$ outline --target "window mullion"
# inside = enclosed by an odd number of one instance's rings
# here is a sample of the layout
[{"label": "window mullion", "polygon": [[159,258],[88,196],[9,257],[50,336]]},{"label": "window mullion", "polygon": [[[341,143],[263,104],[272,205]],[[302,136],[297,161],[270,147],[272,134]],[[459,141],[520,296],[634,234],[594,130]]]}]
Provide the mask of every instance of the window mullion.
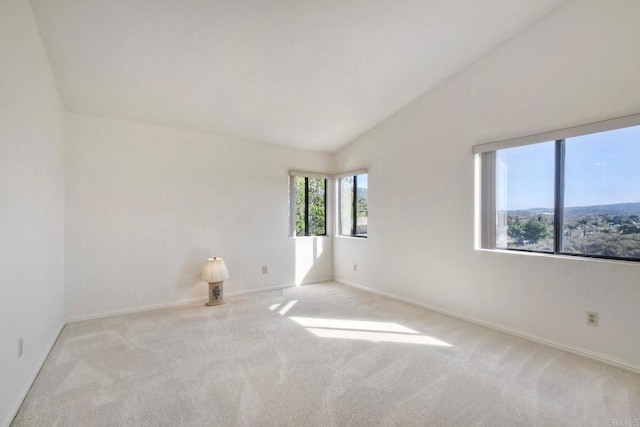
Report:
[{"label": "window mullion", "polygon": [[352,236],[356,236],[357,228],[357,176],[358,175],[354,176],[353,185],[353,206],[352,227]]},{"label": "window mullion", "polygon": [[565,139],[555,141],[555,167],[554,190],[554,253],[557,254],[561,253],[564,234],[563,229],[564,198],[565,162]]},{"label": "window mullion", "polygon": [[324,179],[324,212],[325,210],[324,217],[324,235],[327,235],[327,211],[328,213],[327,204],[327,179]]}]

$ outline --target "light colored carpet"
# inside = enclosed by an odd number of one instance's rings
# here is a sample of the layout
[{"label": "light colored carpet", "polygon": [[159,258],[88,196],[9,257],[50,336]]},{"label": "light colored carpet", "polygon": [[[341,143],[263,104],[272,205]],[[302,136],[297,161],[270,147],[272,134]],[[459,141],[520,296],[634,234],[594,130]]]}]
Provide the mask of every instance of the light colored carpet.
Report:
[{"label": "light colored carpet", "polygon": [[448,426],[582,425],[607,426],[614,420],[640,420],[640,376],[625,371],[509,335],[337,284],[321,284],[242,297],[228,297],[225,306],[212,307],[196,304],[69,324],[63,331],[13,423],[17,426],[28,425],[108,426],[119,425],[237,425],[244,426],[415,425]]}]

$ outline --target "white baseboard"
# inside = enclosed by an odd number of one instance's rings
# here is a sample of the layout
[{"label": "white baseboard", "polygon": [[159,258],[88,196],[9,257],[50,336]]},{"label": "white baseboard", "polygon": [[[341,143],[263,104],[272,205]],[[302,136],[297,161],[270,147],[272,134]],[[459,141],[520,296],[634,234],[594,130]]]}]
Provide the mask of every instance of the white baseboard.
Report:
[{"label": "white baseboard", "polygon": [[407,303],[452,317],[513,335],[588,358],[616,367],[636,373],[640,373],[640,367],[619,359],[587,349],[536,335],[509,327],[488,322],[469,316],[453,312],[416,301],[373,289],[360,284],[340,279],[334,278],[335,282],[401,302]]},{"label": "white baseboard", "polygon": [[57,332],[48,346],[46,351],[39,362],[36,369],[31,376],[26,386],[23,390],[19,398],[5,420],[2,425],[6,426],[10,426],[17,414],[28,393],[41,370],[45,362],[58,339],[62,331],[67,324],[63,321],[57,330]]},{"label": "white baseboard", "polygon": [[120,315],[135,313],[164,308],[189,304],[202,301],[203,302],[207,300],[207,297],[196,297],[198,298],[185,299],[166,303],[147,305],[145,305],[127,309],[117,310],[95,314],[82,316],[70,317],[66,319],[67,324],[79,322],[81,321],[97,319]]},{"label": "white baseboard", "polygon": [[239,296],[258,293],[272,291],[287,289],[295,287],[334,281],[330,278],[320,278],[322,279],[310,280],[304,281],[298,284],[279,285],[254,289],[239,291],[231,292],[225,294],[231,296]]},{"label": "white baseboard", "polygon": [[[73,323],[88,320],[98,319],[108,317],[119,315],[129,314],[170,307],[185,305],[198,302],[205,303],[209,297],[203,296],[201,297],[186,299],[165,303],[149,305],[145,305],[121,310],[117,310],[95,314],[82,316],[70,317],[66,319],[66,323]],[[294,284],[278,285],[253,289],[225,292],[225,296],[232,297],[264,292],[280,290],[315,283],[331,281],[333,279],[320,279],[316,280],[305,281],[299,284]]]}]

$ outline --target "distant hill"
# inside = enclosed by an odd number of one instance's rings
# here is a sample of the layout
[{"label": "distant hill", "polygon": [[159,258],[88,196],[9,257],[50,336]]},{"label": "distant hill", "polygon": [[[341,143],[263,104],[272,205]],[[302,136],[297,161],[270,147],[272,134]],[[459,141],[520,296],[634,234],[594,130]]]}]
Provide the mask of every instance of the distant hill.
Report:
[{"label": "distant hill", "polygon": [[640,215],[640,203],[618,203],[620,204],[601,205],[578,207],[571,207],[565,208],[565,217],[594,216],[607,214],[611,216],[618,215]]},{"label": "distant hill", "polygon": [[[620,215],[640,215],[640,202],[638,203],[624,203],[604,205],[600,205],[573,207],[569,207],[565,208],[565,219],[569,219],[577,217],[588,216],[595,216],[607,214],[611,216]],[[508,211],[508,214],[512,216],[529,217],[539,215],[553,215],[554,210],[551,208],[531,208],[529,209]]]},{"label": "distant hill", "polygon": [[554,208],[531,208],[529,209],[511,210],[507,211],[510,216],[514,216],[523,217],[527,218],[528,217],[540,215],[554,215]]}]

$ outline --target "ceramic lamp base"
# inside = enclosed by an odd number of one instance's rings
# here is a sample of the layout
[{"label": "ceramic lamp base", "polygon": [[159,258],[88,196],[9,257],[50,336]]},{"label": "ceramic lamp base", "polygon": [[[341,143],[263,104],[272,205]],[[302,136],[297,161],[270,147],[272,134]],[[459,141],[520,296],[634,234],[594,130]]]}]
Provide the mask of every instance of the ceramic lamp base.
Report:
[{"label": "ceramic lamp base", "polygon": [[223,293],[223,282],[217,282],[215,283],[209,283],[209,300],[204,304],[207,306],[212,306],[224,304]]}]

